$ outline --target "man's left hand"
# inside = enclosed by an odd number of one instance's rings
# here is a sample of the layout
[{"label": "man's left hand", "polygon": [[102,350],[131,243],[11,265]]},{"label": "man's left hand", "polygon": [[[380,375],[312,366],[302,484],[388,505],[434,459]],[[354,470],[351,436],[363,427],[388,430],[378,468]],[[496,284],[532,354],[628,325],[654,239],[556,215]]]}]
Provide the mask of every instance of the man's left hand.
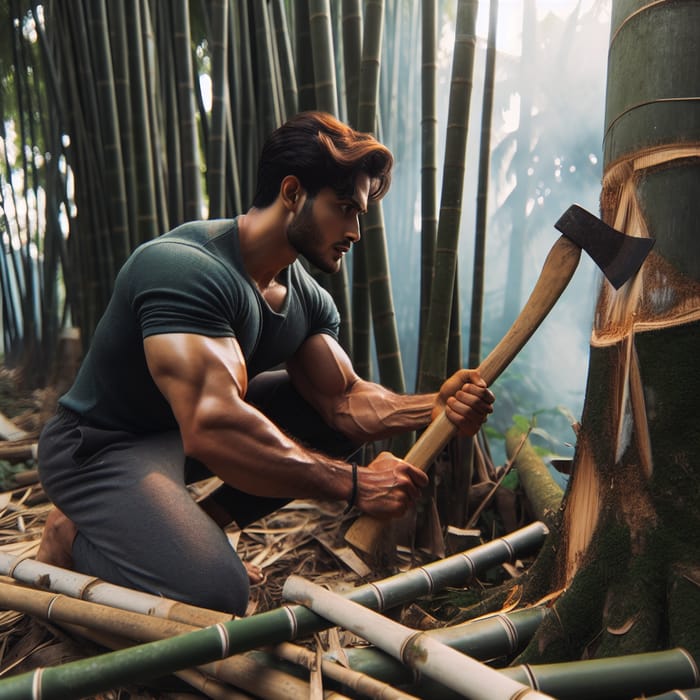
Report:
[{"label": "man's left hand", "polygon": [[470,436],[476,434],[493,410],[494,396],[476,370],[463,369],[456,372],[443,383],[438,394],[432,414],[433,421],[443,409],[449,420],[456,425],[460,434]]}]

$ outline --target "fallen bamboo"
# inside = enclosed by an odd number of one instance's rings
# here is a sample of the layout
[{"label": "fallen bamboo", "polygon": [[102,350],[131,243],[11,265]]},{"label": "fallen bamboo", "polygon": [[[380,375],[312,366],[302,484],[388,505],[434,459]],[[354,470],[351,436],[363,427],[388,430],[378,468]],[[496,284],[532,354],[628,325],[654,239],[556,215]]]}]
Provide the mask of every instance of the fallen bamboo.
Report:
[{"label": "fallen bamboo", "polygon": [[[684,649],[674,649],[659,652],[553,664],[519,666],[499,669],[499,673],[562,700],[587,700],[593,696],[598,700],[629,700],[631,696],[649,697],[648,693],[655,693],[677,687],[695,687],[698,683],[698,670],[692,658]],[[353,650],[347,649],[347,659],[350,667],[383,681],[408,686],[412,680],[411,674],[386,653],[373,649],[371,654],[364,655],[362,649]],[[454,700],[454,694],[443,685],[421,680],[412,690],[422,697],[428,697],[432,700]],[[680,696],[669,695],[668,700],[690,700]]]},{"label": "fallen bamboo", "polygon": [[300,665],[311,671],[319,662],[324,676],[350,689],[374,700],[416,700],[415,696],[406,693],[364,673],[342,666],[337,661],[322,657],[318,660],[316,654],[303,647],[286,642],[278,645],[271,649],[274,654],[291,663]]},{"label": "fallen bamboo", "polygon": [[657,695],[646,697],[638,697],[633,700],[700,700],[700,691],[699,687],[694,689],[682,690],[674,690]]},{"label": "fallen bamboo", "polygon": [[[0,694],[4,700],[25,700],[34,686],[41,691],[43,700],[58,700],[102,691],[117,686],[125,679],[132,681],[145,680],[183,668],[205,664],[249,649],[307,636],[329,626],[325,620],[302,606],[286,606],[248,618],[230,620],[179,637],[162,640],[84,660],[68,663],[58,668],[39,669],[0,682]],[[536,522],[508,535],[467,551],[384,580],[358,587],[348,594],[348,598],[374,610],[385,610],[446,587],[463,585],[480,572],[540,547],[549,530],[543,523]],[[40,582],[47,577],[46,566],[29,560],[11,562],[11,571],[16,578],[34,575]],[[171,612],[172,601],[165,601],[163,607],[154,606],[145,612]],[[79,585],[80,575],[75,574],[74,581],[78,589],[96,583],[95,579],[82,577],[83,586]],[[128,602],[118,587],[111,587],[122,605]],[[56,567],[47,567],[54,572],[72,574]],[[58,577],[59,585],[65,585],[68,578]],[[3,563],[0,556],[0,571]]]},{"label": "fallen bamboo", "polygon": [[[505,536],[432,563],[356,588],[348,594],[351,599],[375,610],[383,611],[450,587],[463,586],[488,569],[537,551],[548,533],[547,526],[540,522],[534,522]],[[44,588],[76,598],[202,627],[230,621],[231,615],[188,605],[157,596],[117,586],[82,574],[28,559],[23,559],[0,551],[0,574],[11,576],[19,581]],[[269,644],[309,635],[328,626],[322,620],[301,606],[286,613],[273,610],[254,617],[280,616],[286,626],[288,615],[292,616],[293,628],[299,632],[293,637],[282,636],[268,640]]]},{"label": "fallen bamboo", "polygon": [[31,559],[14,556],[5,552],[0,552],[0,574],[11,577],[24,583],[62,593],[71,597],[89,601],[153,616],[203,627],[231,620],[231,614],[201,608],[143,592],[134,590],[111,584],[96,578]]},{"label": "fallen bamboo", "polygon": [[[425,631],[426,636],[481,661],[488,661],[496,658],[513,656],[531,639],[540,623],[547,613],[544,607],[524,609],[507,614],[502,613],[450,627]],[[397,684],[411,683],[413,676],[407,667],[376,647],[359,647],[357,648],[343,648],[342,653],[350,668],[386,683]],[[329,658],[335,658],[332,651],[325,655]]]},{"label": "fallen bamboo", "polygon": [[[196,669],[181,669],[173,674],[201,693],[214,700],[254,700],[252,696],[225,685]],[[133,641],[77,625],[63,622],[60,626],[75,635],[89,640],[105,648],[115,650],[129,647],[133,645]]]},{"label": "fallen bamboo", "polygon": [[[101,634],[106,634],[137,642],[151,642],[175,637],[196,631],[197,627],[178,622],[113,608],[99,604],[25,587],[17,584],[0,582],[0,601],[4,606],[53,622],[87,628]],[[309,684],[288,674],[265,667],[250,658],[239,656],[223,659],[218,662],[201,664],[201,670],[218,679],[270,700],[306,700],[309,696]],[[338,700],[343,697],[335,693],[323,695]],[[0,682],[0,697],[4,697]],[[247,651],[251,646],[237,651]],[[131,680],[127,675],[121,680]],[[181,669],[174,669],[168,672],[176,672]]]},{"label": "fallen bamboo", "polygon": [[282,594],[285,598],[306,606],[322,617],[355,633],[379,647],[414,670],[433,679],[473,700],[504,700],[543,699],[551,697],[503,675],[497,671],[429,637],[423,632],[418,632],[380,615],[298,576],[290,576],[285,583]]},{"label": "fallen bamboo", "polygon": [[[698,684],[698,670],[692,657],[682,648],[665,651],[554,664],[532,665],[500,669],[499,672],[517,681],[532,686],[561,700],[586,700],[590,697],[627,700],[635,693],[654,693],[676,687],[692,687]],[[413,678],[409,670],[387,654],[376,648],[343,649],[349,667],[385,682],[408,686]],[[457,646],[452,639],[437,636],[440,641],[482,660],[492,658],[483,651],[497,652],[496,638],[486,640],[484,647],[476,634],[467,634],[472,625],[476,633],[489,618],[446,629],[453,635],[464,627],[463,636]],[[435,700],[452,700],[453,694],[441,686],[422,682],[418,687],[423,695]],[[444,630],[431,630],[425,634],[432,636]],[[515,613],[507,616],[512,622]]]},{"label": "fallen bamboo", "polygon": [[516,427],[511,427],[506,433],[506,447],[508,456],[514,455],[513,460],[518,473],[520,482],[534,513],[536,518],[547,521],[559,510],[563,497],[563,490],[556,482],[542,460],[537,454],[527,438],[523,445],[523,432]]},{"label": "fallen bamboo", "polygon": [[698,668],[692,656],[684,649],[677,648],[669,650],[598,659],[539,665],[522,665],[500,671],[514,680],[531,679],[536,686],[562,700],[586,700],[594,696],[597,700],[626,700],[634,695],[664,692],[677,687],[694,688],[700,683]]}]

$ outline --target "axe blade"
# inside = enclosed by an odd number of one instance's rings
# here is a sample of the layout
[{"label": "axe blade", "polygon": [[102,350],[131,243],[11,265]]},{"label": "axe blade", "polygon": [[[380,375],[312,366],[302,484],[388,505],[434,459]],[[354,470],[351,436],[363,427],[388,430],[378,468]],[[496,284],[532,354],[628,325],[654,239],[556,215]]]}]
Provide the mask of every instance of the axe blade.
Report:
[{"label": "axe blade", "polygon": [[578,205],[571,205],[555,224],[555,228],[581,248],[593,259],[613,286],[618,289],[638,271],[655,243],[655,239],[634,237],[621,233]]}]

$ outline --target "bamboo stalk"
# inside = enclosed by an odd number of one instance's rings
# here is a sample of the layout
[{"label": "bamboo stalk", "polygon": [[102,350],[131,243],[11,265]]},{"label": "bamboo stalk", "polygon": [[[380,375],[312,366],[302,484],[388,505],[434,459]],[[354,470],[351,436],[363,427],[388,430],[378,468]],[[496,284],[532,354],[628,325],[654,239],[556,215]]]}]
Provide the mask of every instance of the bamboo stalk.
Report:
[{"label": "bamboo stalk", "polygon": [[[208,676],[196,669],[183,669],[173,674],[203,694],[215,700],[252,700],[252,696],[229,687]],[[124,639],[112,634],[103,633],[92,629],[68,623],[62,623],[61,627],[75,635],[87,639],[100,646],[114,650],[130,647],[133,643],[129,640]]]},{"label": "bamboo stalk", "polygon": [[[463,586],[480,573],[507,561],[512,561],[538,549],[548,533],[548,528],[542,522],[535,522],[505,536],[432,563],[356,588],[348,594],[349,598],[375,610],[382,611],[449,587]],[[29,559],[22,559],[0,551],[0,573],[33,585],[38,583],[54,591],[108,605],[202,627],[229,621],[230,615],[193,606],[107,583],[94,578]],[[292,615],[292,625],[297,637],[307,636],[326,627],[321,619],[302,608],[269,611],[248,619],[273,618],[280,614],[286,630],[287,615]],[[287,640],[283,633],[279,638],[265,640],[268,644]]]},{"label": "bamboo stalk", "polygon": [[[685,650],[677,648],[666,651],[582,661],[543,665],[526,665],[502,669],[498,672],[514,680],[533,686],[559,700],[588,700],[593,697],[599,700],[627,700],[632,697],[651,699],[648,693],[654,693],[675,687],[691,687],[698,684],[698,672],[693,660]],[[412,680],[408,669],[378,650],[348,649],[347,659],[350,667],[389,683],[408,683]],[[428,697],[432,700],[453,700],[454,694],[442,685],[429,681],[420,682],[410,688],[422,697]],[[686,695],[684,690],[682,694],[663,694],[654,700],[700,700],[700,695]]]},{"label": "bamboo stalk", "polygon": [[76,598],[144,614],[203,627],[231,620],[230,614],[200,608],[158,596],[117,586],[86,575],[64,569],[30,559],[13,556],[5,552],[0,552],[0,574],[12,577],[19,581],[33,585],[37,585]]},{"label": "bamboo stalk", "polygon": [[524,489],[536,517],[543,520],[551,519],[559,510],[563,496],[563,490],[555,481],[541,458],[537,454],[527,438],[523,444],[524,435],[521,430],[514,426],[506,432],[506,448],[509,458],[514,462],[520,478],[520,482]]},{"label": "bamboo stalk", "polygon": [[521,682],[529,677],[536,686],[562,700],[583,700],[593,697],[626,700],[633,695],[661,692],[677,687],[696,687],[700,681],[696,663],[686,650],[678,648],[663,651],[553,664],[533,665],[524,665],[501,670],[501,673]]},{"label": "bamboo stalk", "polygon": [[[507,656],[512,656],[524,647],[532,637],[547,613],[545,606],[520,610],[509,614],[499,614],[446,628],[429,630],[426,635],[450,647],[481,661],[485,661]],[[381,650],[373,647],[359,647],[342,649],[349,668],[386,683],[403,684],[412,682],[412,675],[406,667]],[[333,659],[332,652],[325,656]]]},{"label": "bamboo stalk", "polygon": [[382,616],[298,576],[292,575],[286,580],[282,595],[287,599],[304,605],[328,620],[356,633],[382,649],[411,668],[474,700],[512,700],[525,698],[542,699],[550,697],[513,680],[428,636]]},{"label": "bamboo stalk", "polygon": [[[183,651],[188,645],[185,640],[198,632],[221,630],[221,625],[202,630],[195,626],[153,617],[24,587],[14,584],[0,583],[0,598],[5,606],[49,621],[80,626],[100,632],[139,642],[169,641],[177,638]],[[308,700],[309,684],[286,673],[265,667],[251,658],[241,656],[226,658],[229,654],[223,653],[215,657],[205,658],[198,664],[194,655],[190,661],[184,654],[181,667],[164,669],[166,673],[176,672],[193,665],[201,665],[201,671],[255,694],[273,700]],[[71,692],[70,697],[75,697],[78,688],[85,692],[98,692],[112,687],[120,682],[134,680],[131,675],[133,669],[138,673],[139,656],[136,652],[127,657],[126,652],[136,651],[130,648],[120,651],[126,660],[114,682],[106,685],[99,672],[100,668],[110,669],[109,654],[89,659],[97,670],[93,675],[91,665],[85,664],[90,670],[84,683],[75,687],[68,672],[67,687]],[[257,645],[256,640],[248,635],[248,641],[236,644],[235,651],[245,651]],[[162,674],[144,669],[141,679],[145,680]],[[342,697],[334,693],[324,696],[336,700]],[[62,695],[47,695],[42,697],[66,698]],[[139,646],[145,653],[150,644]],[[49,685],[46,690],[50,694],[53,686]],[[213,659],[222,659],[215,663],[209,663]],[[0,682],[0,697],[4,697]],[[43,673],[55,670],[46,668]]]},{"label": "bamboo stalk", "polygon": [[[122,680],[136,681],[172,672],[183,668],[205,664],[260,645],[277,643],[309,635],[328,626],[327,621],[302,606],[286,606],[251,617],[224,622],[174,638],[149,643],[136,648],[105,654],[100,661],[89,659],[66,664],[59,668],[41,669],[0,682],[0,696],[5,700],[24,700],[35,686],[40,689],[44,700],[61,700],[81,692],[85,695],[118,685]],[[388,609],[448,586],[461,586],[477,573],[541,545],[548,530],[544,524],[537,522],[499,539],[445,559],[374,583],[359,587],[348,594],[349,599],[376,610]],[[46,573],[47,567],[54,575],[64,570],[42,565],[30,560],[14,561],[12,557],[0,557],[0,570],[10,560],[13,575],[18,578],[29,571],[35,572],[30,581],[50,578]],[[191,606],[179,606],[168,600],[163,607],[169,611],[174,608],[180,612]],[[122,594],[118,596],[121,603],[134,600]],[[58,577],[58,584],[63,586],[68,579]],[[86,581],[98,584],[99,580],[82,577]]]},{"label": "bamboo stalk", "polygon": [[690,689],[688,690],[674,690],[654,696],[634,698],[636,700],[700,700],[700,689]]},{"label": "bamboo stalk", "polygon": [[[329,678],[365,696],[378,700],[415,700],[415,697],[374,678],[351,668],[346,668],[330,658],[322,657],[320,663],[322,673]],[[271,650],[281,658],[295,664],[301,665],[311,671],[317,666],[317,655],[303,647],[289,643],[281,643]]]}]

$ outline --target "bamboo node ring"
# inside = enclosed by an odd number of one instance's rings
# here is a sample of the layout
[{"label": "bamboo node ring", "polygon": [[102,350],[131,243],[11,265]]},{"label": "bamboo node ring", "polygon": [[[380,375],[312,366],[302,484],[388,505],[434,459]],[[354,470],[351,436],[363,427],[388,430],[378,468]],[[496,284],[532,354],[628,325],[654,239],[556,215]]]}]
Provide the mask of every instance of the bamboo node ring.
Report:
[{"label": "bamboo node ring", "polygon": [[32,681],[32,696],[33,700],[41,700],[42,694],[42,680],[43,668],[36,668]]},{"label": "bamboo node ring", "polygon": [[222,651],[221,658],[225,658],[230,656],[230,638],[227,629],[223,623],[219,623],[214,626],[218,633],[221,643]]}]

